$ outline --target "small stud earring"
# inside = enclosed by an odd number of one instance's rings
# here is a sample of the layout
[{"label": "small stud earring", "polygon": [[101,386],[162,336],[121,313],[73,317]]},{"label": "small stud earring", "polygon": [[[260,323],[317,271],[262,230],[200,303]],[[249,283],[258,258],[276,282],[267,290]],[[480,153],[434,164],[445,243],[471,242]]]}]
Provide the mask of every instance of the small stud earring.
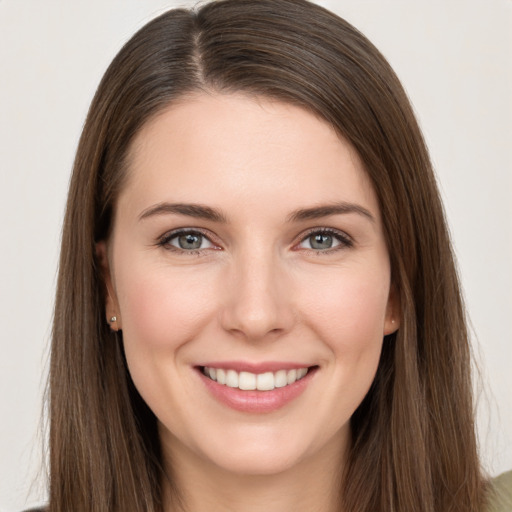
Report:
[{"label": "small stud earring", "polygon": [[117,321],[117,317],[116,316],[112,316],[110,319],[111,324],[112,323],[115,323]]}]

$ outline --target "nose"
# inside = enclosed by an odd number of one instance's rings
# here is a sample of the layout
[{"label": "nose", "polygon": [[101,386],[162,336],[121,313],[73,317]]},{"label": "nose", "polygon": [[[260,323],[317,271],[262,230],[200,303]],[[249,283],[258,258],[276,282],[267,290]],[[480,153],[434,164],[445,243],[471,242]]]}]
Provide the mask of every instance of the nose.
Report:
[{"label": "nose", "polygon": [[276,257],[268,254],[258,254],[253,253],[242,255],[234,261],[229,270],[224,304],[221,313],[221,322],[224,329],[248,341],[260,341],[264,339],[272,339],[289,331],[293,325],[296,317],[293,304],[293,295],[290,289],[290,281],[285,270]]}]

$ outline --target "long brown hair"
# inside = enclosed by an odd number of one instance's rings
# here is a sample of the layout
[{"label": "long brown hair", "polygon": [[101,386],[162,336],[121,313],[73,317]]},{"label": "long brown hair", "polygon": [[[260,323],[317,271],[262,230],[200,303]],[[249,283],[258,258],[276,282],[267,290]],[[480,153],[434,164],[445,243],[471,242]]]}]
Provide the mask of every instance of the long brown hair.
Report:
[{"label": "long brown hair", "polygon": [[105,322],[104,291],[94,244],[109,237],[117,197],[125,177],[127,151],[134,136],[149,119],[178,98],[195,91],[238,92],[277,99],[304,107],[332,125],[359,153],[379,199],[391,262],[393,285],[400,297],[402,324],[398,332],[385,338],[377,376],[367,396],[351,419],[352,443],[342,485],[343,508],[352,512],[438,512],[479,510],[483,487],[475,438],[470,378],[470,357],[464,312],[446,224],[427,150],[404,90],[386,60],[365,37],[345,21],[307,0],[218,0],[196,10],[174,9],[149,22],[124,46],[105,73],[90,108],[76,156],[64,224],[53,333],[50,376],[50,512],[161,511],[162,463],[155,417],[138,394],[130,378],[123,353],[122,334],[112,332]]}]

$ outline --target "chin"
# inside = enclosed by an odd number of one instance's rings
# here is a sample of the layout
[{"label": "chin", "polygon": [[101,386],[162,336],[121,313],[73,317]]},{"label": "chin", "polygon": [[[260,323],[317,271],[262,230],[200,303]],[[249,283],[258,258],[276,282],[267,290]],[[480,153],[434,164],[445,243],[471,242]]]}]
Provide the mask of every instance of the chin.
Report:
[{"label": "chin", "polygon": [[282,451],[259,449],[256,453],[253,451],[238,450],[230,453],[226,453],[210,458],[211,462],[222,471],[242,476],[268,476],[275,475],[289,471],[300,463],[302,457],[297,453],[290,453]]},{"label": "chin", "polygon": [[260,425],[260,427],[249,431],[235,432],[231,431],[229,436],[219,439],[215,443],[210,437],[209,444],[198,447],[198,452],[202,458],[206,459],[220,470],[239,475],[268,476],[293,471],[301,466],[303,462],[314,459],[319,455],[326,452],[333,453],[333,447],[329,441],[323,443],[321,438],[308,436],[307,429],[299,429],[292,431],[285,429],[275,429]]}]

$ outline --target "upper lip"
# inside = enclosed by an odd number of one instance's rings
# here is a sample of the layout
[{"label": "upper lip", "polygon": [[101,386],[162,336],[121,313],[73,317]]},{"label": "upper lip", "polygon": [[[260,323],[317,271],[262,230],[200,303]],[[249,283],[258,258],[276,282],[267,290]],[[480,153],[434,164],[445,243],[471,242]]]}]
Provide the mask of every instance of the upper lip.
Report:
[{"label": "upper lip", "polygon": [[275,372],[281,370],[287,370],[305,368],[311,367],[312,365],[299,362],[272,361],[262,362],[232,361],[212,361],[199,365],[199,367],[204,367],[228,370],[234,370],[238,372],[244,371],[256,374],[268,372]]}]

